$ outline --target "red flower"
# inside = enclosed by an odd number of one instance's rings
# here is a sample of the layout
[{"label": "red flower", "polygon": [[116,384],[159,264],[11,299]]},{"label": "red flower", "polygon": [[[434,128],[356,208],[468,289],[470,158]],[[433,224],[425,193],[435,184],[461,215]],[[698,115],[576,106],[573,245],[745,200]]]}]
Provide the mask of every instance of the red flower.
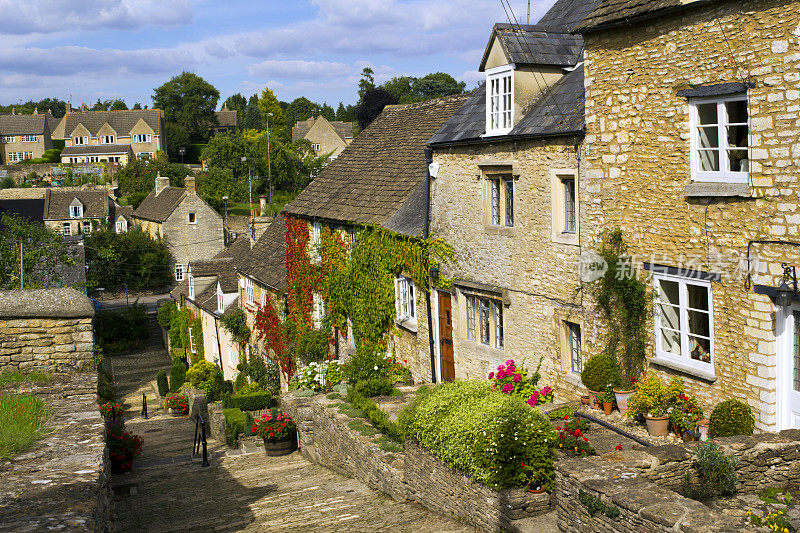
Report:
[{"label": "red flower", "polygon": [[567,420],[569,419],[569,415],[564,415],[564,418],[562,419]]},{"label": "red flower", "polygon": [[583,435],[580,429],[576,429],[574,433],[575,436],[578,437],[582,437]]},{"label": "red flower", "polygon": [[615,447],[615,451],[621,451],[623,448],[624,447],[620,444],[619,444]]}]

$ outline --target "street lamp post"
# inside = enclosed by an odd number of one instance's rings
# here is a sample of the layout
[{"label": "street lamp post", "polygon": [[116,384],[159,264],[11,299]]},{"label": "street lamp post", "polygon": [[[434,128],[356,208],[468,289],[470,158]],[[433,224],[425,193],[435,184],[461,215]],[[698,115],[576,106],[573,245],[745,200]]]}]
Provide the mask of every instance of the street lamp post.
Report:
[{"label": "street lamp post", "polygon": [[181,157],[181,164],[185,163],[184,162],[184,156],[186,152],[186,148],[184,147],[180,147],[179,149],[179,153]]},{"label": "street lamp post", "polygon": [[252,182],[250,162],[249,158],[243,156],[241,159],[242,162],[248,162],[248,171],[249,193],[249,202],[250,218],[250,222],[251,236],[254,236],[254,222],[253,213],[252,190]]},{"label": "street lamp post", "polygon": [[227,231],[227,208],[228,196],[223,196],[222,198],[224,202],[224,226]]},{"label": "street lamp post", "polygon": [[269,117],[273,117],[273,113],[267,113],[266,126],[267,137],[268,145],[268,174],[269,196],[270,212],[270,216],[274,218],[273,208],[272,204],[273,200],[272,193],[271,170],[271,156],[270,149],[269,126]]}]

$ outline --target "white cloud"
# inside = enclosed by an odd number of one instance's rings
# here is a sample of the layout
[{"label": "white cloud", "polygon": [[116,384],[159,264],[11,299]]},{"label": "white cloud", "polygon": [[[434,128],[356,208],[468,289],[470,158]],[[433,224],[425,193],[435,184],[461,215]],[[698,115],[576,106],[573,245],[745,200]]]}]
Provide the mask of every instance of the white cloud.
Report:
[{"label": "white cloud", "polygon": [[190,24],[193,20],[193,13],[187,0],[29,0],[22,2],[17,0],[0,0],[0,34],[57,33],[66,29],[79,30],[95,30],[108,28],[132,30],[147,26],[173,26]]},{"label": "white cloud", "polygon": [[190,53],[155,49],[129,50],[107,49],[100,50],[86,47],[64,46],[48,49],[31,47],[21,48],[0,48],[0,70],[44,76],[71,75],[84,73],[93,75],[111,73],[129,75],[140,75],[170,73],[197,64],[195,59]]},{"label": "white cloud", "polygon": [[267,60],[248,66],[248,71],[251,76],[273,77],[283,79],[310,79],[331,78],[345,76],[353,71],[352,67],[343,63],[322,61],[289,60]]}]

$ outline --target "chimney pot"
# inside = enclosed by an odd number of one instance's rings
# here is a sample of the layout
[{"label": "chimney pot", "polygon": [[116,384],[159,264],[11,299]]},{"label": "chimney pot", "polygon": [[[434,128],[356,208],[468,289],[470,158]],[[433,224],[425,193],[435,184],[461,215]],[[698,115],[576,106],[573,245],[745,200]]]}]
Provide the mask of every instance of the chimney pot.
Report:
[{"label": "chimney pot", "polygon": [[158,196],[165,188],[169,187],[170,182],[169,181],[169,177],[161,177],[159,173],[156,178],[155,183],[155,196]]},{"label": "chimney pot", "polygon": [[196,194],[195,179],[193,176],[188,176],[188,174],[185,178],[184,182],[186,191],[189,194]]},{"label": "chimney pot", "polygon": [[261,195],[259,199],[260,201],[260,217],[264,217],[267,216],[267,198],[265,195]]}]

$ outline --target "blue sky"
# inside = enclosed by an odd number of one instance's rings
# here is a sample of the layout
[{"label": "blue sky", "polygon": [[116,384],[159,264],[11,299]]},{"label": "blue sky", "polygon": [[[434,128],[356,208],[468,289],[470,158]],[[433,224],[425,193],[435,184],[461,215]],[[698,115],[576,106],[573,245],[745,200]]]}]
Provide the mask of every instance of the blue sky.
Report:
[{"label": "blue sky", "polygon": [[[280,100],[290,101],[301,96],[336,106],[339,101],[354,103],[359,75],[365,65],[374,69],[378,83],[397,75],[419,75],[442,70],[473,87],[480,78],[477,68],[494,22],[508,22],[500,0],[330,0],[253,2],[234,0],[85,0],[59,1],[35,0],[0,0],[0,104],[52,97],[72,100],[72,104],[121,97],[131,106],[135,102],[150,105],[153,89],[184,69],[197,73],[219,89],[222,101],[233,93],[253,94],[268,85]],[[531,22],[535,22],[555,0],[531,0]],[[525,23],[527,1],[510,0],[518,21]]]}]

